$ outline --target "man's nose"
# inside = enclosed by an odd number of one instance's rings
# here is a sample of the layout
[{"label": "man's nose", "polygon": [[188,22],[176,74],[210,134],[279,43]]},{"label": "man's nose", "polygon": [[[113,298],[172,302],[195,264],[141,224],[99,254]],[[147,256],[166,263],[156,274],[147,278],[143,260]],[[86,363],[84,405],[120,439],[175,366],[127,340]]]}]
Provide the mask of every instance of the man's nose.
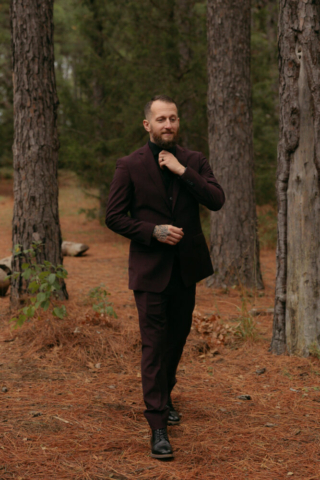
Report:
[{"label": "man's nose", "polygon": [[165,128],[171,128],[171,123],[170,119],[166,119],[165,124]]}]

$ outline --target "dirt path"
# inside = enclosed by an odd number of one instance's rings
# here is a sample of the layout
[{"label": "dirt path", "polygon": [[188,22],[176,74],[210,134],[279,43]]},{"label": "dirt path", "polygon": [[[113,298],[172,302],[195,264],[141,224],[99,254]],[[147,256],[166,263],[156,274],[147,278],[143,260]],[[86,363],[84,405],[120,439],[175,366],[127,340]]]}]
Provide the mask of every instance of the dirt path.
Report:
[{"label": "dirt path", "polygon": [[[33,321],[18,331],[9,328],[9,296],[0,299],[0,479],[42,480],[155,479],[277,480],[291,478],[305,480],[320,479],[320,433],[319,420],[320,398],[320,365],[318,360],[272,356],[268,351],[271,337],[272,315],[257,316],[258,341],[217,347],[218,352],[201,353],[202,339],[194,328],[180,365],[179,381],[174,394],[174,402],[183,416],[181,426],[168,428],[176,456],[173,462],[162,463],[149,457],[149,431],[144,418],[139,369],[140,347],[136,312],[132,292],[127,290],[127,265],[128,243],[94,221],[88,221],[76,212],[81,208],[94,208],[95,200],[86,196],[65,179],[60,196],[61,221],[64,240],[86,242],[91,248],[83,258],[65,258],[65,265],[69,273],[68,288],[70,299],[66,304],[69,315],[67,322]],[[236,325],[243,304],[240,291],[237,287],[226,292],[208,289],[202,281],[197,290],[197,311],[203,315],[219,314],[222,322]],[[275,251],[262,251],[261,260],[266,290],[258,296],[246,291],[247,309],[256,308],[264,310],[273,306],[275,267]],[[88,301],[88,290],[102,283],[106,285],[119,319],[97,319]],[[0,188],[0,257],[10,255],[12,202],[7,189],[4,196]],[[239,395],[250,395],[250,400],[240,400]],[[258,375],[255,371],[265,367],[265,373]]]}]

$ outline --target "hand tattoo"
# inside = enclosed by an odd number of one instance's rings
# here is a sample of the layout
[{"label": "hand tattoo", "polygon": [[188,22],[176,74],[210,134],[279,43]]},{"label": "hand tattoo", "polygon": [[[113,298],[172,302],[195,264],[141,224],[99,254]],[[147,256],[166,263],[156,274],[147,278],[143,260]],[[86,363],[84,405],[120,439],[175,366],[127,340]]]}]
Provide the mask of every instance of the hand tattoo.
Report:
[{"label": "hand tattoo", "polygon": [[169,231],[168,226],[164,225],[159,225],[154,227],[153,236],[159,241],[165,241],[168,235]]}]

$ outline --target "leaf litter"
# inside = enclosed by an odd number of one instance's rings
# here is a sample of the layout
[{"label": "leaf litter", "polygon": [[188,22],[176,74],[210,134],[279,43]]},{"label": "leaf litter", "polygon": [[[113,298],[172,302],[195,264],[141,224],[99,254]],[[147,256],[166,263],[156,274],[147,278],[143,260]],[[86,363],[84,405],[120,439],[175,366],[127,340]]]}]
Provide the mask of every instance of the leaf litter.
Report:
[{"label": "leaf litter", "polygon": [[[128,243],[102,227],[96,221],[84,223],[69,212],[61,218],[64,237],[78,231],[77,240],[90,244],[90,254],[81,259],[67,258],[65,264],[69,274],[68,288],[71,299],[65,303],[69,316],[64,320],[45,316],[27,323],[19,330],[12,332],[9,323],[9,296],[0,301],[0,479],[43,480],[96,480],[100,479],[189,480],[263,480],[293,478],[308,480],[318,479],[320,462],[319,389],[320,362],[317,358],[278,357],[269,353],[273,316],[267,313],[256,317],[260,336],[256,341],[240,341],[234,334],[241,301],[241,292],[235,288],[225,292],[207,288],[204,281],[199,284],[194,325],[178,370],[178,383],[173,394],[173,402],[182,414],[181,426],[169,427],[169,434],[176,456],[172,462],[160,462],[150,457],[149,429],[143,415],[140,369],[140,342],[137,317],[132,294],[127,288],[127,265]],[[102,282],[106,284],[119,319],[97,314],[82,300],[89,290]],[[271,307],[273,301],[275,266],[275,251],[261,251],[261,260],[266,285],[265,296],[255,302],[260,311]],[[1,249],[10,243],[10,227],[9,222],[0,240]],[[72,198],[67,203],[77,208],[78,202]],[[244,395],[251,398],[243,402],[237,398]],[[9,199],[3,206],[12,209]],[[62,192],[64,198],[71,193]]]}]

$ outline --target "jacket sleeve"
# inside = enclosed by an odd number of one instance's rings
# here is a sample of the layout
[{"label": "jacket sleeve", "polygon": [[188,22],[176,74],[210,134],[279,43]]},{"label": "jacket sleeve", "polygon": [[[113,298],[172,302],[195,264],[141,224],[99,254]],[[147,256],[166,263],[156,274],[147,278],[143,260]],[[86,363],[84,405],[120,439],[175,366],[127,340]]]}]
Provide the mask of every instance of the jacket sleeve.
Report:
[{"label": "jacket sleeve", "polygon": [[200,154],[199,163],[199,172],[196,171],[188,166],[182,176],[180,176],[180,180],[185,185],[188,190],[196,199],[199,203],[207,207],[209,210],[216,211],[221,209],[225,201],[225,196],[222,188],[217,181],[206,158]]},{"label": "jacket sleeve", "polygon": [[154,227],[157,225],[131,218],[128,214],[133,196],[133,192],[134,188],[131,180],[129,171],[122,158],[117,161],[115,174],[112,183],[111,183],[105,222],[108,227],[115,232],[137,242],[139,242],[145,245],[150,245],[152,238]]}]

